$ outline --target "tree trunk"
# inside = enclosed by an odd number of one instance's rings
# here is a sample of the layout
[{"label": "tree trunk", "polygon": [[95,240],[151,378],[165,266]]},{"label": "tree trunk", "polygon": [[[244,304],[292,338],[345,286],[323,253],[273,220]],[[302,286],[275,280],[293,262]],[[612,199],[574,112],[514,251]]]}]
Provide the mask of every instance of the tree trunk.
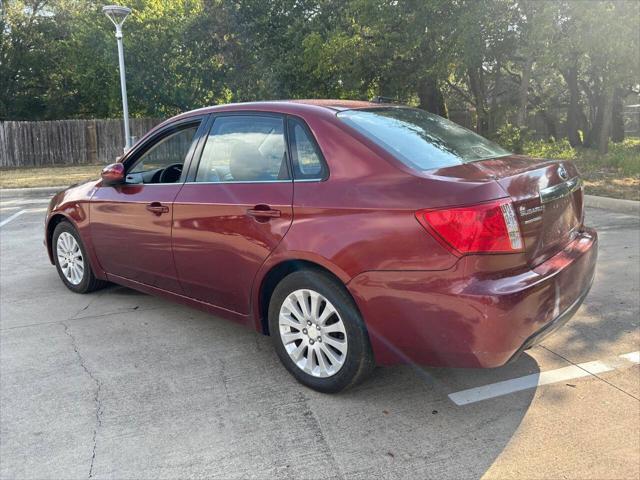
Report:
[{"label": "tree trunk", "polygon": [[591,96],[589,103],[589,108],[591,120],[590,128],[587,129],[584,135],[584,146],[588,148],[598,148],[600,137],[600,132],[602,131],[605,107],[606,96],[604,91],[603,91]]},{"label": "tree trunk", "polygon": [[578,121],[580,113],[577,67],[578,66],[573,65],[566,70],[563,74],[569,90],[570,97],[567,115],[567,135],[570,145],[575,148],[582,144],[578,129]]},{"label": "tree trunk", "polygon": [[612,111],[611,138],[612,141],[618,143],[624,141],[625,136],[624,119],[623,112],[624,108],[623,99],[623,90],[616,88],[614,93]]},{"label": "tree trunk", "polygon": [[502,63],[499,57],[496,61],[494,86],[491,98],[489,113],[489,123],[488,130],[492,136],[503,123],[503,113],[499,104],[498,98],[501,93],[502,85]]},{"label": "tree trunk", "polygon": [[605,87],[602,97],[602,110],[600,130],[598,133],[597,144],[599,153],[604,154],[608,153],[608,146],[611,129],[612,120],[613,100],[614,92],[612,87]]},{"label": "tree trunk", "polygon": [[418,91],[418,96],[420,101],[419,108],[446,118],[448,118],[448,113],[444,98],[435,78],[431,77],[427,77],[419,80]]},{"label": "tree trunk", "polygon": [[521,128],[527,126],[527,116],[528,94],[529,84],[531,76],[533,64],[533,60],[532,57],[527,57],[523,66],[522,76],[518,94],[518,105],[517,126]]},{"label": "tree trunk", "polygon": [[473,96],[475,104],[477,118],[476,131],[483,136],[487,136],[489,128],[488,115],[486,104],[486,98],[483,78],[482,75],[482,66],[468,68],[469,86]]},{"label": "tree trunk", "polygon": [[556,141],[558,137],[557,128],[557,124],[555,116],[546,109],[540,112],[545,124],[547,132],[547,137],[551,137]]}]

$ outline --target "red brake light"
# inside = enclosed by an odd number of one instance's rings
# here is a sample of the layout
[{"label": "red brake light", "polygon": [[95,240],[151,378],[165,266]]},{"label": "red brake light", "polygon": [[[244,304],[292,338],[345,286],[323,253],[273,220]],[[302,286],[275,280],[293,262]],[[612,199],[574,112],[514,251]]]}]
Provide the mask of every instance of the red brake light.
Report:
[{"label": "red brake light", "polygon": [[446,209],[432,210],[427,209],[416,212],[417,219],[427,230],[432,231],[451,247],[461,254],[478,253],[512,253],[522,250],[522,241],[518,223],[510,199],[501,199],[493,202],[469,206]]}]

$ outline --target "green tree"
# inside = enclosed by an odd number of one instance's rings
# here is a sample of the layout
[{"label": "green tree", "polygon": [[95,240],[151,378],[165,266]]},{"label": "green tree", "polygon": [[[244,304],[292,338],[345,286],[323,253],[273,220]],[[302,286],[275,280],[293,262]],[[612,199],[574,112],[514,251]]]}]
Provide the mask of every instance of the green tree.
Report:
[{"label": "green tree", "polygon": [[[459,110],[472,111],[476,130],[489,136],[511,123],[524,130],[533,111],[544,118],[550,136],[557,137],[565,123],[570,144],[605,149],[609,138],[623,139],[622,102],[627,93],[639,88],[640,1],[628,0],[128,0],[133,14],[126,20],[124,37],[130,110],[132,116],[166,117],[188,109],[224,102],[282,98],[327,97],[367,99],[380,94],[445,116]],[[121,107],[116,44],[112,25],[101,12],[102,0],[4,0],[0,2],[0,119],[41,119],[121,116]]]}]

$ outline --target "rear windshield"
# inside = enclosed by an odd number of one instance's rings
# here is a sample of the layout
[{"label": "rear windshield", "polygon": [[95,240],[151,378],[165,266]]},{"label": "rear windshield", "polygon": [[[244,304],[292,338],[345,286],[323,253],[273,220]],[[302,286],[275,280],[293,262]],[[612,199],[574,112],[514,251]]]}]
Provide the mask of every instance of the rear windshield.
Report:
[{"label": "rear windshield", "polygon": [[380,145],[408,166],[418,170],[428,170],[509,155],[508,151],[469,130],[439,116],[417,109],[402,107],[389,107],[341,111],[337,115],[340,119]]}]

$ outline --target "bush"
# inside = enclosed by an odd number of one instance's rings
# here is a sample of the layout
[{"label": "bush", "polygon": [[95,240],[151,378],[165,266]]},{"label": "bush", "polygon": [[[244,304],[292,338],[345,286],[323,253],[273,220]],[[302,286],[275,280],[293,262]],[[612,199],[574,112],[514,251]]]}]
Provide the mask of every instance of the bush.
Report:
[{"label": "bush", "polygon": [[523,149],[524,153],[532,157],[568,160],[574,160],[577,156],[577,151],[569,143],[567,139],[563,139],[559,141],[544,141],[540,140],[536,141],[530,141],[526,142]]},{"label": "bush", "polygon": [[527,137],[527,132],[526,128],[521,128],[511,124],[507,123],[500,128],[495,134],[494,141],[513,153],[520,154],[524,153],[524,148]]},{"label": "bush", "polygon": [[525,142],[523,150],[525,154],[534,157],[565,160],[575,160],[583,170],[587,171],[597,169],[613,171],[626,175],[640,175],[640,138],[631,138],[619,143],[610,143],[608,154],[600,155],[596,150],[580,148],[576,149],[572,147],[566,139],[552,142],[538,141],[531,141]]},{"label": "bush", "polygon": [[623,173],[631,175],[640,175],[640,139],[636,138],[631,139],[626,139],[620,143],[611,143],[609,147],[609,151],[605,158],[605,163],[615,168]]}]

